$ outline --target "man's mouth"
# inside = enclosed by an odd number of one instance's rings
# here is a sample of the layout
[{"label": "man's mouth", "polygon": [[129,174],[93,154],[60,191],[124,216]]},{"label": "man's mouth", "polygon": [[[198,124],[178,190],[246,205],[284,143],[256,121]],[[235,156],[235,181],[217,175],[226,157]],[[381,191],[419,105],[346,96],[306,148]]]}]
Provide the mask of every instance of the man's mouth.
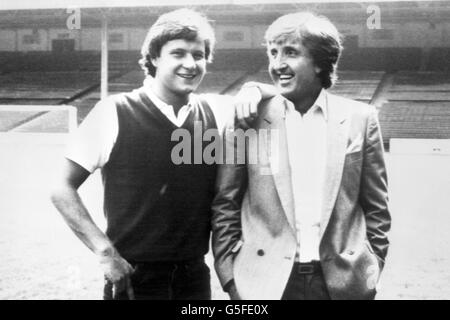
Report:
[{"label": "man's mouth", "polygon": [[293,74],[280,74],[279,76],[278,74],[279,82],[282,84],[288,83],[294,76]]},{"label": "man's mouth", "polygon": [[177,75],[185,79],[191,80],[195,78],[196,76],[196,74],[182,74],[178,73]]}]

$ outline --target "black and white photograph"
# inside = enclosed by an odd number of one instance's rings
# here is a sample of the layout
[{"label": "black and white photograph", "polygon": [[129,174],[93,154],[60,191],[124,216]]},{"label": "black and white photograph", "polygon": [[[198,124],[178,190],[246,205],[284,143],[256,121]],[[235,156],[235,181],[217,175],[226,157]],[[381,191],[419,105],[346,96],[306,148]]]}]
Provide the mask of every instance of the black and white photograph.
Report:
[{"label": "black and white photograph", "polygon": [[[180,300],[188,302],[177,311],[179,316],[270,315],[270,305],[257,302],[272,300],[450,300],[450,11],[450,1],[232,0],[108,0],[1,0],[0,11],[0,300]],[[207,300],[249,300],[253,303],[216,308]]]}]

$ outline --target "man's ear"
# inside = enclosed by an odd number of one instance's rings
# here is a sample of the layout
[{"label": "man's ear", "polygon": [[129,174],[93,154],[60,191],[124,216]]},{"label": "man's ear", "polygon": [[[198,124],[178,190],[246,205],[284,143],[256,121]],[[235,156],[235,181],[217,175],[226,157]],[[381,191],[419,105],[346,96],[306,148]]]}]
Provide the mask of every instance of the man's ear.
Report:
[{"label": "man's ear", "polygon": [[320,67],[316,66],[314,68],[315,72],[317,75],[322,71]]},{"label": "man's ear", "polygon": [[157,68],[158,60],[157,56],[156,58],[151,58],[151,62],[154,67]]}]

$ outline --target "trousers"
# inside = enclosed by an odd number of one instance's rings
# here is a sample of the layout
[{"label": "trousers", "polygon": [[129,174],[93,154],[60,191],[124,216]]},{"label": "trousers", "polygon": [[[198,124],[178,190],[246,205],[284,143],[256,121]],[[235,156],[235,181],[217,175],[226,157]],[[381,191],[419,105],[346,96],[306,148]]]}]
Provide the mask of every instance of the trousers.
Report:
[{"label": "trousers", "polygon": [[[205,263],[203,258],[186,261],[135,263],[129,262],[135,270],[131,277],[131,282],[136,300],[211,300],[210,273],[209,267]],[[104,294],[104,300],[129,300],[126,291],[117,294],[113,297],[113,283],[105,279]]]},{"label": "trousers", "polygon": [[310,272],[303,272],[308,269],[298,263],[294,263],[286,288],[281,299],[284,300],[331,300],[323,274],[319,262],[318,264],[310,268]]}]

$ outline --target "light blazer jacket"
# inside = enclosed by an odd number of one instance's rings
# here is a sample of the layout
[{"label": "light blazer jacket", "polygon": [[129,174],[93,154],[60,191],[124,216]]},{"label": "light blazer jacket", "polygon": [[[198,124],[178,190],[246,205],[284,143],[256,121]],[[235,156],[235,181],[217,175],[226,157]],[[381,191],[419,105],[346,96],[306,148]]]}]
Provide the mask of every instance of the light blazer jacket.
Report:
[{"label": "light blazer jacket", "polygon": [[[213,230],[212,245],[215,258],[215,268],[223,287],[233,278],[238,291],[243,299],[281,299],[294,263],[296,244],[294,204],[288,155],[285,122],[285,100],[278,96],[262,103],[254,128],[258,134],[249,136],[246,147],[246,164],[224,164],[219,166],[216,195],[213,204],[212,226]],[[320,260],[331,299],[373,299],[376,293],[376,287],[389,245],[387,236],[391,220],[388,208],[387,181],[382,140],[375,107],[326,93],[328,113],[327,128],[327,153],[323,205],[320,228],[321,243],[319,248]],[[225,135],[228,144],[234,144],[228,131]],[[258,161],[248,161],[258,153]]]}]

